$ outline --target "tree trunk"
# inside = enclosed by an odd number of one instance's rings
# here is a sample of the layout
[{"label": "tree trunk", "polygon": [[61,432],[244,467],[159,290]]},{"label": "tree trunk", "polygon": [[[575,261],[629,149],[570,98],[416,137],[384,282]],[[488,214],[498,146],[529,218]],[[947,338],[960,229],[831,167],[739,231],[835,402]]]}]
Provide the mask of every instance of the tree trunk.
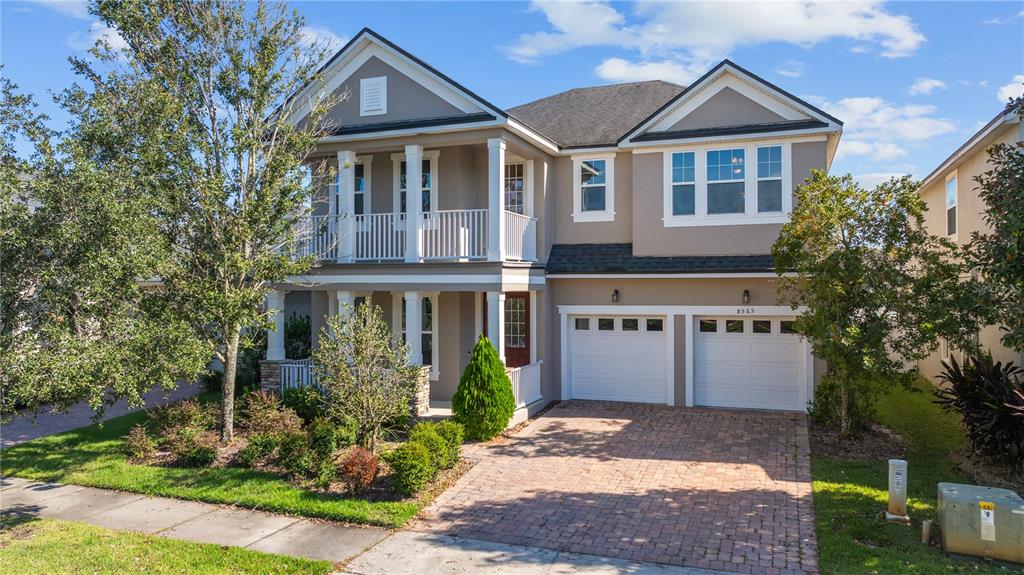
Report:
[{"label": "tree trunk", "polygon": [[846,438],[850,436],[850,432],[851,424],[849,410],[849,390],[846,383],[840,383],[840,431],[839,436],[842,438]]},{"label": "tree trunk", "polygon": [[233,426],[235,390],[240,332],[238,328],[233,327],[228,330],[228,335],[226,354],[226,362],[224,368],[222,392],[222,434],[221,438],[224,443],[230,443],[233,439]]}]

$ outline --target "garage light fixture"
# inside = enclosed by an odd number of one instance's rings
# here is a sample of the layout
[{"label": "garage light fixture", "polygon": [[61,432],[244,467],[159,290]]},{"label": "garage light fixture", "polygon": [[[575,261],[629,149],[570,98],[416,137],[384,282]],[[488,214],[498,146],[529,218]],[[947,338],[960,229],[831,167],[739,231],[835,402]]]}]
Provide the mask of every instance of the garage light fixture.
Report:
[{"label": "garage light fixture", "polygon": [[618,289],[614,289],[611,296],[611,301],[616,304],[619,300],[619,291]]},{"label": "garage light fixture", "polygon": [[750,302],[750,294],[749,290],[745,289],[742,294],[742,303],[745,304],[749,304]]}]

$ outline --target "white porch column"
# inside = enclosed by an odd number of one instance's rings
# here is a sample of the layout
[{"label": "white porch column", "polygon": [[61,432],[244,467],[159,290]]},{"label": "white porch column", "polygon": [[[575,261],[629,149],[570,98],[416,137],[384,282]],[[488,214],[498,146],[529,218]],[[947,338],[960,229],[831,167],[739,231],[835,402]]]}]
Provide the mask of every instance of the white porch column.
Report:
[{"label": "white porch column", "polygon": [[354,307],[354,302],[355,296],[353,291],[339,290],[336,293],[336,313],[339,315],[353,312]]},{"label": "white porch column", "polygon": [[272,315],[272,320],[274,325],[274,329],[268,332],[268,337],[267,360],[274,361],[285,360],[284,332],[285,328],[285,317],[284,313],[285,301],[285,292],[282,290],[270,290],[266,297],[266,306],[268,310]]},{"label": "white porch column", "polygon": [[488,261],[503,261],[505,253],[505,244],[504,191],[504,174],[506,142],[503,138],[489,138],[488,144]]},{"label": "white porch column", "polygon": [[537,295],[537,291],[529,291],[529,329],[528,340],[530,352],[530,356],[529,360],[531,365],[536,364],[538,347],[537,336],[538,322]]},{"label": "white porch column", "polygon": [[504,315],[505,301],[505,294],[502,292],[487,292],[487,303],[488,307],[487,312],[488,324],[486,328],[488,337],[497,350],[499,356],[503,363],[505,360],[505,347],[504,343],[505,319]]},{"label": "white porch column", "polygon": [[409,363],[412,365],[422,365],[422,341],[421,337],[422,331],[422,306],[420,293],[415,291],[406,291],[404,295],[406,307],[405,320],[405,325],[406,341],[408,345],[409,353]]},{"label": "white porch column", "polygon": [[423,156],[422,145],[405,145],[406,176],[406,247],[405,262],[418,262],[422,255],[422,237],[420,231],[422,204],[422,160]]},{"label": "white porch column", "polygon": [[338,261],[350,262],[354,261],[355,249],[355,199],[354,195],[355,181],[355,164],[356,160],[355,153],[350,151],[338,151],[337,156],[339,173],[338,186],[338,211],[339,215],[337,231]]}]

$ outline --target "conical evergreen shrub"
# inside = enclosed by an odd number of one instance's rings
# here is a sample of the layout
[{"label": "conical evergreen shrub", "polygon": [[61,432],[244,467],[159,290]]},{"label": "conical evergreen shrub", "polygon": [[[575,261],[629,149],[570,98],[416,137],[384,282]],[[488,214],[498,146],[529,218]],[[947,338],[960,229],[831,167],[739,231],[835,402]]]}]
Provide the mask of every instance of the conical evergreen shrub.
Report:
[{"label": "conical evergreen shrub", "polygon": [[497,351],[487,337],[481,335],[472,352],[471,358],[460,379],[458,388],[452,400],[452,408],[456,421],[464,425],[466,438],[484,440],[494,437],[506,428],[515,410],[515,400],[510,381]]}]

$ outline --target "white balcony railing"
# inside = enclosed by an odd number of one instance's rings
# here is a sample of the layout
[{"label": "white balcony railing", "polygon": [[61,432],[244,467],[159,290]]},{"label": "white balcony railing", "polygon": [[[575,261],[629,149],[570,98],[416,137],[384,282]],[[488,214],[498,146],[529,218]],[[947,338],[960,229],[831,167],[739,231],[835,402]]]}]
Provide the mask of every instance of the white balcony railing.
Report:
[{"label": "white balcony railing", "polygon": [[514,367],[506,368],[506,372],[511,382],[516,403],[517,408],[528,405],[542,398],[540,381],[541,364],[540,362],[518,367]]},{"label": "white balcony railing", "polygon": [[280,364],[281,376],[281,384],[282,392],[289,389],[301,388],[309,386],[317,386],[313,366],[313,362],[310,358],[300,360],[288,360]]},{"label": "white balcony railing", "polygon": [[387,260],[404,259],[406,250],[406,222],[405,215],[400,213],[380,213],[355,216],[355,260]]},{"label": "white balcony railing", "polygon": [[505,219],[505,246],[507,259],[526,261],[536,261],[536,229],[537,219],[511,211],[505,210],[503,215]]},{"label": "white balcony railing", "polygon": [[420,227],[422,242],[423,258],[431,260],[442,259],[481,259],[487,257],[487,229],[488,209],[469,209],[467,210],[447,210],[423,212]]},{"label": "white balcony railing", "polygon": [[315,260],[334,260],[338,259],[339,241],[338,227],[340,216],[306,216],[298,219],[295,228],[295,257],[315,256]]}]

